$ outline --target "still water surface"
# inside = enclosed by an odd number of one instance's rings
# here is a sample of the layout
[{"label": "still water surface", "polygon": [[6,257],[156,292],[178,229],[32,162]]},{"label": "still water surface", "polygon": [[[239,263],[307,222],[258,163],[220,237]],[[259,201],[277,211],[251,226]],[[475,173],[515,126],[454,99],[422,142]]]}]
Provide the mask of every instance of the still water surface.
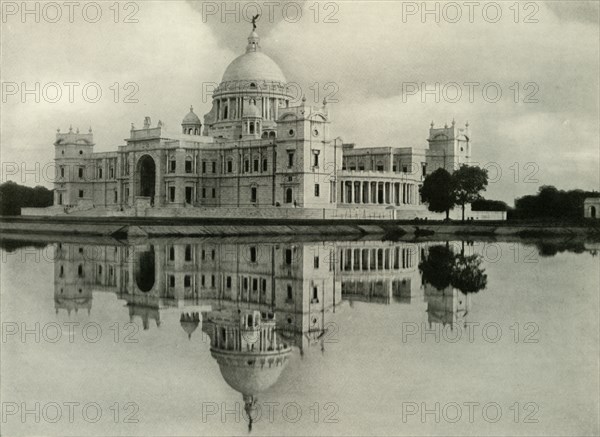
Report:
[{"label": "still water surface", "polygon": [[295,435],[596,435],[599,431],[599,261],[596,243],[419,241],[290,241],[162,239],[130,241],[84,239],[31,243],[3,240],[1,283],[2,345],[1,369],[2,435]]}]

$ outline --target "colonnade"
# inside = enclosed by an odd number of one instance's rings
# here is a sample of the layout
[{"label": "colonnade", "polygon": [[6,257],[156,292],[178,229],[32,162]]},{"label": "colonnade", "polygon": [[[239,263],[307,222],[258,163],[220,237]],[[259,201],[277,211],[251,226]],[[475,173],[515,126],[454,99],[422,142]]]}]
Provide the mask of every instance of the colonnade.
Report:
[{"label": "colonnade", "polygon": [[360,181],[342,181],[340,185],[340,203],[347,204],[361,204],[400,205],[405,204],[416,205],[420,205],[420,198],[418,186],[416,184],[399,182],[382,182]]},{"label": "colonnade", "polygon": [[340,272],[364,271],[398,270],[411,268],[416,264],[415,261],[417,254],[416,248],[404,248],[396,247],[394,248],[385,248],[353,249],[349,248],[340,250]]},{"label": "colonnade", "polygon": [[[216,98],[215,100],[217,112],[217,121],[228,120],[239,120],[243,117],[244,104],[248,104],[243,97],[231,97],[229,98]],[[279,99],[271,97],[264,97],[257,96],[251,98],[256,101],[256,105],[261,108],[261,115],[264,120],[277,120],[278,116]]]}]

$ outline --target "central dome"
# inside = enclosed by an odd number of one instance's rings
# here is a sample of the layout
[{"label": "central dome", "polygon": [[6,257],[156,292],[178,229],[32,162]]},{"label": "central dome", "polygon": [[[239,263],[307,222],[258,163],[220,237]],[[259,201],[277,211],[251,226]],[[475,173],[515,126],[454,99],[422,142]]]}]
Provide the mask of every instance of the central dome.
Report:
[{"label": "central dome", "polygon": [[253,30],[248,39],[248,45],[246,49],[246,53],[233,60],[226,70],[221,82],[242,81],[262,81],[286,83],[285,76],[279,67],[271,58],[260,51],[259,38],[257,34]]},{"label": "central dome", "polygon": [[261,52],[248,52],[235,59],[227,68],[222,78],[222,82],[239,81],[265,81],[285,83],[287,82],[279,66],[268,56]]}]

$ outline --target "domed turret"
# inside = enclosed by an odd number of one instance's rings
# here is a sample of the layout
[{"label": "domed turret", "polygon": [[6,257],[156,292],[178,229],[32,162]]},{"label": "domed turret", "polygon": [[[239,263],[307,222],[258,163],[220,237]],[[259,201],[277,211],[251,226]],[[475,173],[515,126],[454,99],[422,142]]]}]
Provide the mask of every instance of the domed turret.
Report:
[{"label": "domed turret", "polygon": [[197,135],[201,135],[201,130],[202,124],[198,116],[194,113],[192,105],[190,107],[190,111],[184,118],[182,122],[182,130],[184,134]]}]

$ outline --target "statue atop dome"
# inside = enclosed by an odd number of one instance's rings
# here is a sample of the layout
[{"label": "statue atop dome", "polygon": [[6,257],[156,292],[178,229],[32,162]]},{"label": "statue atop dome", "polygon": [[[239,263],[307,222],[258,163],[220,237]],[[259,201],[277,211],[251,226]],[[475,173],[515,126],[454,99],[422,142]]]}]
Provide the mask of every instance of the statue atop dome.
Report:
[{"label": "statue atop dome", "polygon": [[257,28],[256,23],[256,21],[260,16],[260,14],[256,14],[258,15],[253,16],[252,20],[253,30],[254,32]]}]

